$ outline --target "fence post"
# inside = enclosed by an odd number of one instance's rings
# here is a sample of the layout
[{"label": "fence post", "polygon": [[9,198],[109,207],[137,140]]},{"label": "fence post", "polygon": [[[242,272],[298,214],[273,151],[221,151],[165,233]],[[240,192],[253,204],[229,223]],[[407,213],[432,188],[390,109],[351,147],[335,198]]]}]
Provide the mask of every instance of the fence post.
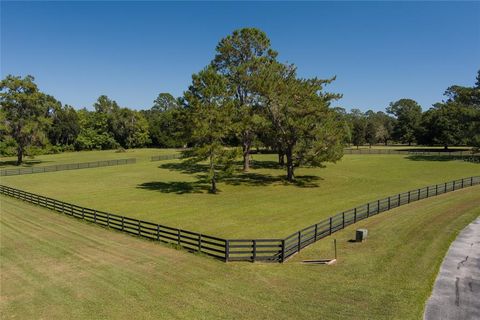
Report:
[{"label": "fence post", "polygon": [[429,195],[429,186],[427,186],[427,194],[426,196],[428,199]]},{"label": "fence post", "polygon": [[402,205],[401,204],[401,195],[399,192],[398,197],[398,206]]},{"label": "fence post", "polygon": [[[160,241],[160,225],[157,224],[157,236],[156,234],[157,238],[157,241]],[[123,216],[122,218],[122,231],[123,229]]]},{"label": "fence post", "polygon": [[177,239],[178,245],[181,245],[180,234],[180,229],[177,229]]},{"label": "fence post", "polygon": [[461,188],[464,188],[464,179],[462,178],[461,184]]},{"label": "fence post", "polygon": [[345,227],[345,212],[342,212],[342,229],[346,228]]},{"label": "fence post", "polygon": [[377,200],[377,215],[380,211],[380,200]]},{"label": "fence post", "polygon": [[141,231],[140,220],[136,220],[138,221],[138,235],[141,235]]},{"label": "fence post", "polygon": [[391,208],[391,197],[388,197],[388,210],[392,209]]},{"label": "fence post", "polygon": [[422,189],[418,189],[418,199],[416,200],[420,200],[420,190]]},{"label": "fence post", "polygon": [[436,186],[435,190],[435,194],[437,197],[438,193],[438,184],[436,184],[435,188]]},{"label": "fence post", "polygon": [[452,183],[453,185],[452,189],[453,187],[452,191],[455,191],[455,179]]},{"label": "fence post", "polygon": [[367,219],[369,217],[370,211],[370,203],[367,203]]},{"label": "fence post", "polygon": [[122,215],[121,222],[121,230],[124,231],[124,218]]},{"label": "fence post", "polygon": [[82,219],[85,219],[85,208],[82,207]]},{"label": "fence post", "polygon": [[331,236],[332,232],[332,217],[330,217],[329,220],[329,233]]},{"label": "fence post", "polygon": [[298,241],[297,248],[297,252],[300,252],[301,246],[301,233],[299,230],[298,235]]},{"label": "fence post", "polygon": [[317,240],[317,234],[318,228],[318,224],[315,224],[314,237],[314,242],[318,241]]},{"label": "fence post", "polygon": [[202,236],[200,233],[198,236],[198,251],[201,251],[202,241]]},{"label": "fence post", "polygon": [[109,227],[109,219],[110,221],[109,217],[110,215],[108,212],[107,214],[107,227]]},{"label": "fence post", "polygon": [[354,211],[354,223],[356,223],[357,217],[357,209],[355,206]]},{"label": "fence post", "polygon": [[408,191],[408,203],[410,203],[411,193],[412,192]]},{"label": "fence post", "polygon": [[96,223],[96,210],[94,210],[94,223]]},{"label": "fence post", "polygon": [[252,240],[253,244],[253,262],[257,261],[256,260],[256,240]]},{"label": "fence post", "polygon": [[444,193],[448,192],[447,191],[447,182],[445,182],[444,187]]},{"label": "fence post", "polygon": [[285,239],[282,239],[281,242],[281,262],[284,262],[285,258]]},{"label": "fence post", "polygon": [[229,240],[225,240],[225,262],[228,262],[229,260]]}]

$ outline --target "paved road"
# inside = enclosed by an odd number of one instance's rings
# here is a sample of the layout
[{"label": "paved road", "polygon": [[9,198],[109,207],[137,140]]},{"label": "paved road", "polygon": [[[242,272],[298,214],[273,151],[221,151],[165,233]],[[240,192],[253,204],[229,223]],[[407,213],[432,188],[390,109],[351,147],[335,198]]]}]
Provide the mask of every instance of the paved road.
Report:
[{"label": "paved road", "polygon": [[427,320],[438,320],[442,319],[449,320],[459,320],[480,319],[480,216],[462,231],[451,245],[445,257],[436,280],[432,294],[427,302],[424,317]]}]

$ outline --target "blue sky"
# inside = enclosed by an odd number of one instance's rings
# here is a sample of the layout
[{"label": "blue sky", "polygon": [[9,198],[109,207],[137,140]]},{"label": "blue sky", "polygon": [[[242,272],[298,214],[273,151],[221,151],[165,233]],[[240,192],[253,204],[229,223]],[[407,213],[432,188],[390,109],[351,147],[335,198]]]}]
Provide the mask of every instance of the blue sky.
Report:
[{"label": "blue sky", "polygon": [[1,2],[1,77],[10,74],[35,76],[40,89],[73,106],[90,108],[99,95],[106,94],[123,106],[139,109],[149,108],[159,92],[169,92],[176,96],[181,95],[191,81],[191,74],[197,72],[210,62],[215,53],[215,46],[222,37],[241,27],[256,27],[265,31],[271,40],[273,48],[279,51],[279,60],[296,63],[300,76],[326,78],[336,75],[338,79],[328,88],[345,96],[337,104],[348,108],[383,110],[389,102],[405,97],[416,99],[426,110],[434,103],[441,100],[444,90],[452,84],[473,85],[477,71],[480,67],[480,2],[287,2],[140,2]]}]

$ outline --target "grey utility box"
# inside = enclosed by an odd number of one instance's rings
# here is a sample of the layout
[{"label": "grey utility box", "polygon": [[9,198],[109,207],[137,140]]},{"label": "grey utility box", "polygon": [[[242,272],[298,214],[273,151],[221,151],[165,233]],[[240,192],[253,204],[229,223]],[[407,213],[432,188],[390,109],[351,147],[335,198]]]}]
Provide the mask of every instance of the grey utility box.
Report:
[{"label": "grey utility box", "polygon": [[366,229],[357,229],[356,232],[356,242],[361,242],[365,240],[366,240],[368,234],[368,230]]}]

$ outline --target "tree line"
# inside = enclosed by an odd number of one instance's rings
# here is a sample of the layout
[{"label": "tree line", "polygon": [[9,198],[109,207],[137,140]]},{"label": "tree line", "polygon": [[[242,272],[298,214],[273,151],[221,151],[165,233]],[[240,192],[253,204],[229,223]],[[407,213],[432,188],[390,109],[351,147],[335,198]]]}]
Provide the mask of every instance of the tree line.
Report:
[{"label": "tree line", "polygon": [[149,110],[138,111],[119,106],[115,101],[103,95],[98,98],[91,112],[85,108],[77,110],[71,106],[62,104],[52,96],[40,91],[30,75],[23,78],[10,75],[0,82],[0,150],[3,155],[16,155],[18,164],[22,163],[24,155],[33,155],[40,152],[58,152],[72,150],[82,150],[132,148],[149,146],[164,147],[188,147],[184,153],[185,161],[191,163],[205,162],[212,192],[216,192],[216,184],[219,179],[233,172],[236,159],[241,158],[244,172],[250,169],[250,156],[254,148],[266,148],[277,153],[279,164],[285,168],[287,181],[295,180],[295,168],[302,165],[323,166],[325,162],[334,162],[342,158],[344,146],[397,142],[444,145],[480,145],[480,71],[474,87],[452,86],[445,91],[446,99],[424,112],[418,103],[410,99],[402,99],[392,103],[382,112],[353,110],[349,111],[331,104],[343,95],[325,91],[325,87],[336,79],[303,78],[298,76],[295,64],[278,62],[278,53],[271,46],[270,40],[263,31],[253,28],[242,28],[221,39],[216,48],[214,57],[200,72],[193,74],[191,84],[180,98],[167,93],[160,93]]}]

